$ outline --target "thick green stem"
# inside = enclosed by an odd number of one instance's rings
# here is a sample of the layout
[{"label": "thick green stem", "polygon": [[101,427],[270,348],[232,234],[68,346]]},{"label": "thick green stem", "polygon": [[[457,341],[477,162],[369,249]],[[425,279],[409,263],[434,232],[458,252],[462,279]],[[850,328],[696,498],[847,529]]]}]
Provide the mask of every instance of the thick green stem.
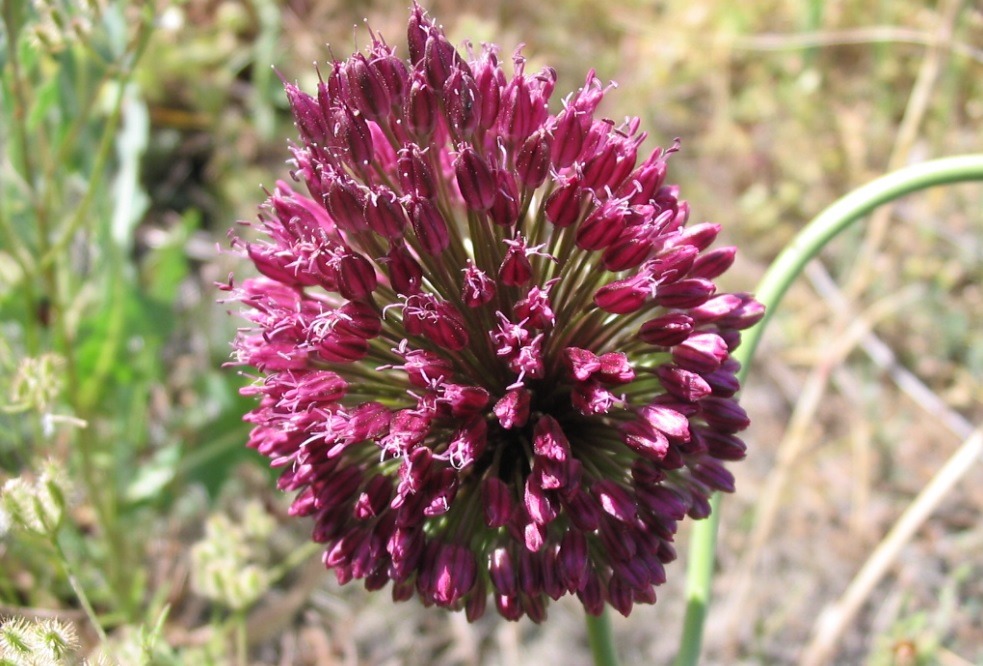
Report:
[{"label": "thick green stem", "polygon": [[595,666],[615,666],[619,664],[615,649],[608,611],[605,607],[600,616],[586,615],[589,642]]},{"label": "thick green stem", "polygon": [[[983,180],[983,153],[940,159],[910,166],[891,173],[853,191],[835,202],[808,224],[774,261],[756,289],[756,298],[766,306],[766,314],[758,324],[744,333],[742,344],[734,356],[742,365],[738,376],[743,385],[750,365],[750,361],[764,331],[785,293],[807,264],[831,239],[879,206],[920,190],[942,185]],[[690,666],[698,663],[702,640],[703,628],[709,605],[714,563],[714,553],[719,516],[720,500],[714,497],[711,517],[695,524],[692,535],[687,583],[687,608],[680,649],[676,661],[677,666]]]}]

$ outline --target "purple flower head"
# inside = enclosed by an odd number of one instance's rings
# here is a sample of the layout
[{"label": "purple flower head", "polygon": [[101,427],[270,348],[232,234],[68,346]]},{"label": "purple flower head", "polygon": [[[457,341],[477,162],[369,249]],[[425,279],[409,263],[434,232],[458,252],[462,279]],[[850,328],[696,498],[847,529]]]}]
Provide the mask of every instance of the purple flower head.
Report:
[{"label": "purple flower head", "polygon": [[312,95],[285,84],[301,141],[292,148],[294,184],[278,182],[260,216],[261,241],[233,240],[261,275],[226,287],[250,324],[235,340],[235,362],[257,368],[261,377],[243,392],[258,397],[249,444],[283,470],[280,488],[298,492],[290,513],[314,519],[313,539],[325,545],[324,561],[343,583],[357,577],[373,590],[392,580],[393,596],[466,611],[471,620],[492,606],[508,619],[543,620],[549,600],[575,594],[591,614],[609,604],[626,615],[635,603],[654,603],[679,519],[705,517],[711,492],[734,490],[725,462],[743,458],[745,447],[737,435],[749,422],[735,397],[739,332],[760,320],[764,310],[747,294],[720,294],[712,281],[733,262],[734,248],[708,249],[721,229],[713,224],[688,225],[689,206],[665,180],[671,148],[639,157],[644,136],[636,118],[619,125],[595,114],[608,89],[590,72],[582,89],[551,106],[555,71],[528,72],[518,52],[508,76],[492,46],[464,56],[448,42],[441,29],[415,4],[409,24],[409,56],[404,62],[376,35],[367,53],[336,62]]}]

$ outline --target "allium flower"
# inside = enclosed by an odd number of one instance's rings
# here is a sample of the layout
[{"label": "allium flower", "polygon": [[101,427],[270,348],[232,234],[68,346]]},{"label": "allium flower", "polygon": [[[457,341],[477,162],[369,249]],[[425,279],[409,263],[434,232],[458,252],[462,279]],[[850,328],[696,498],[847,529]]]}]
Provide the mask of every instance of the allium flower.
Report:
[{"label": "allium flower", "polygon": [[261,215],[262,242],[233,241],[263,275],[228,287],[252,324],[235,341],[237,363],[256,367],[263,376],[244,392],[259,397],[249,444],[283,469],[279,488],[298,492],[290,513],[314,518],[313,539],[325,544],[324,562],[342,583],[357,577],[373,590],[392,582],[392,595],[481,615],[490,596],[503,617],[544,619],[548,600],[575,593],[589,613],[598,614],[607,602],[626,615],[635,603],[652,603],[675,552],[672,543],[679,519],[706,517],[712,490],[733,491],[733,478],[722,463],[742,458],[746,447],[735,434],[749,424],[735,397],[739,332],[761,318],[763,308],[747,294],[717,294],[713,281],[734,261],[734,248],[707,249],[720,231],[717,224],[688,225],[689,208],[674,185],[665,184],[666,160],[677,146],[639,158],[639,120],[619,124],[595,115],[606,92],[594,74],[554,112],[548,107],[557,76],[551,68],[528,74],[517,51],[510,78],[500,65],[496,46],[461,55],[418,5],[409,19],[407,62],[375,34],[369,51],[332,64],[311,95],[284,83],[301,138],[293,151],[293,176],[305,189],[278,181]]}]

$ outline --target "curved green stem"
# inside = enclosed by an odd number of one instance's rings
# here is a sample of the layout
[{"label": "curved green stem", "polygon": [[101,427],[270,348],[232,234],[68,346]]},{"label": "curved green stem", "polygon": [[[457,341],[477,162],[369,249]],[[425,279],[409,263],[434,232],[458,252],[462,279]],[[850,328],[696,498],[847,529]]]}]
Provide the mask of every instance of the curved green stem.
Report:
[{"label": "curved green stem", "polygon": [[589,642],[595,666],[618,666],[618,660],[614,644],[609,614],[606,607],[599,616],[586,615]]},{"label": "curved green stem", "polygon": [[[932,187],[962,182],[983,181],[983,153],[934,160],[904,168],[886,175],[849,193],[827,208],[809,223],[775,260],[759,283],[755,296],[766,308],[765,316],[759,323],[744,333],[742,343],[734,356],[742,365],[738,377],[743,385],[754,352],[766,327],[785,293],[807,264],[831,239],[879,206],[909,194]],[[714,563],[714,553],[719,516],[720,498],[714,497],[711,517],[695,523],[692,534],[687,584],[687,607],[680,649],[676,661],[677,666],[697,665],[701,647],[703,627],[708,610]]]}]

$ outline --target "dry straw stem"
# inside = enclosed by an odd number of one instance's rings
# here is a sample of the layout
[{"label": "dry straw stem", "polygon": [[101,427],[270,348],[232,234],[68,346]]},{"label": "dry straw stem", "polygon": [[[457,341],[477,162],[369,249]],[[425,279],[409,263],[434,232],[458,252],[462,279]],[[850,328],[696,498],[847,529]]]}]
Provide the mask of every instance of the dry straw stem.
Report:
[{"label": "dry straw stem", "polygon": [[[922,61],[894,142],[894,146],[885,171],[891,172],[901,168],[906,163],[932,99],[934,90],[949,50],[946,45],[951,42],[955,24],[965,0],[943,0],[934,41],[929,46]],[[845,279],[847,293],[853,295],[860,293],[869,282],[876,264],[875,257],[885,239],[894,205],[890,203],[879,208],[872,215],[850,276]]]},{"label": "dry straw stem", "polygon": [[[868,356],[881,370],[885,371],[892,380],[910,399],[926,413],[932,415],[951,432],[961,439],[967,439],[973,434],[974,426],[960,414],[951,408],[915,375],[901,364],[890,347],[872,332],[868,332],[860,339],[860,346]],[[806,273],[817,293],[839,311],[849,311],[849,305],[844,295],[828,272],[817,262],[806,267]]]},{"label": "dry straw stem", "polygon": [[851,623],[876,585],[880,582],[899,554],[901,550],[957,483],[983,455],[983,429],[979,428],[962,444],[905,511],[888,534],[871,555],[850,584],[840,600],[824,611],[817,622],[813,637],[803,654],[801,662],[804,666],[817,666],[831,662],[838,642],[844,631]]},{"label": "dry straw stem", "polygon": [[905,43],[929,47],[939,46],[946,51],[969,58],[983,64],[983,50],[962,42],[951,41],[940,43],[936,36],[919,30],[887,25],[838,30],[806,32],[790,34],[764,33],[734,38],[730,44],[732,48],[744,51],[778,51],[833,47],[847,45],[864,45],[882,43]]}]

